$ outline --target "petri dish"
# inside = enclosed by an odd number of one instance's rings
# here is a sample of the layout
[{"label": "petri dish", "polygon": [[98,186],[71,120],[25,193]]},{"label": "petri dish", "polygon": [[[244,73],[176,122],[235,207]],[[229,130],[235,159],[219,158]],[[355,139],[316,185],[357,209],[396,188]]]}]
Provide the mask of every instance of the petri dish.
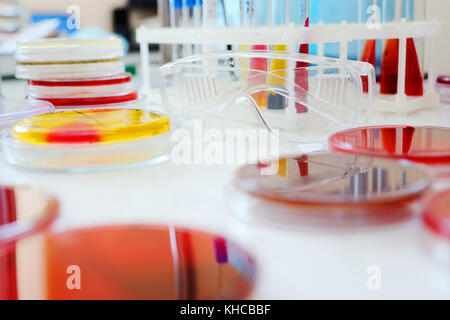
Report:
[{"label": "petri dish", "polygon": [[450,265],[450,190],[448,189],[430,197],[425,208],[423,216],[423,222],[428,232],[425,237],[428,250],[438,260]]},{"label": "petri dish", "polygon": [[102,108],[71,110],[65,110],[27,118],[16,122],[10,130],[4,133],[2,138],[4,154],[7,162],[20,167],[54,170],[73,171],[89,171],[89,169],[111,168],[140,163],[156,163],[167,159],[171,148],[170,135],[170,121],[168,116],[162,113],[147,110],[116,107],[118,108]]},{"label": "petri dish", "polygon": [[332,225],[384,223],[403,220],[416,214],[418,204],[430,187],[431,180],[428,173],[423,167],[407,162],[381,158],[355,155],[328,151],[285,157],[277,160],[278,164],[272,174],[263,173],[267,165],[256,164],[243,166],[235,174],[234,184],[238,190],[250,196],[243,204],[251,202],[251,207],[244,205],[244,209],[238,212],[246,218],[261,218],[284,223],[326,223]]},{"label": "petri dish", "polygon": [[58,213],[58,203],[56,199],[38,188],[26,186],[0,185],[0,203],[1,207],[0,214],[0,258],[5,247],[10,245],[23,238],[44,230],[54,221]]},{"label": "petri dish", "polygon": [[124,94],[96,96],[90,97],[78,97],[76,93],[71,97],[33,97],[36,99],[43,100],[51,103],[58,109],[63,109],[77,107],[89,107],[102,106],[121,103],[134,101],[138,99],[138,95],[137,91],[132,91]]},{"label": "petri dish", "polygon": [[36,100],[29,99],[25,100],[6,100],[0,99],[0,130],[10,127],[14,122],[23,118],[37,115],[47,113],[53,110],[54,108],[52,104],[48,102]]},{"label": "petri dish", "polygon": [[91,78],[85,79],[62,79],[40,80],[28,80],[27,91],[27,96],[34,98],[64,98],[66,99],[82,97],[95,97],[121,95],[136,91],[132,82],[132,75],[128,73],[122,73],[112,76]]},{"label": "petri dish", "polygon": [[437,175],[447,175],[450,171],[448,166],[450,165],[450,128],[444,127],[420,127],[401,125],[394,126],[379,126],[356,128],[350,129],[336,133],[329,138],[329,149],[348,153],[375,156],[398,159],[404,159],[424,164],[430,166]]},{"label": "petri dish", "polygon": [[[27,241],[34,243],[35,239],[46,232],[58,216],[58,203],[56,199],[40,189],[34,187],[15,185],[0,185],[0,274],[0,300],[6,300],[17,299],[18,295],[18,283],[16,277],[18,270],[16,269],[22,258],[16,255],[16,250],[18,242]],[[33,261],[29,261],[26,267],[34,266]]]},{"label": "petri dish", "polygon": [[16,78],[38,80],[47,79],[70,78],[81,78],[105,76],[123,73],[124,65],[120,60],[124,53],[124,47],[121,39],[117,37],[108,37],[104,38],[94,38],[90,39],[68,38],[45,39],[26,41],[22,41],[18,43],[15,56],[17,64],[16,73]]},{"label": "petri dish", "polygon": [[450,76],[448,75],[442,75],[437,78],[437,82],[436,87],[440,95],[440,101],[446,103],[450,103]]},{"label": "petri dish", "polygon": [[[10,274],[15,274],[18,283],[24,283],[17,299],[35,299],[66,300],[88,299],[184,299],[245,299],[250,297],[256,281],[257,267],[254,259],[248,252],[232,241],[221,236],[200,231],[181,228],[171,225],[120,225],[116,226],[103,226],[57,232],[46,235],[41,242],[41,249],[37,250],[23,245],[19,250],[28,252],[15,269],[10,267]],[[43,279],[33,287],[22,279]],[[38,267],[23,271],[23,265],[28,263]]]},{"label": "petri dish", "polygon": [[113,103],[118,103],[132,100],[136,100],[138,96],[133,83],[131,74],[127,73],[123,73],[114,76],[85,79],[67,79],[45,80],[28,80],[28,84],[26,90],[28,97],[32,98],[45,100],[51,102],[55,107],[68,106],[83,106],[92,104],[99,105],[103,105]]}]

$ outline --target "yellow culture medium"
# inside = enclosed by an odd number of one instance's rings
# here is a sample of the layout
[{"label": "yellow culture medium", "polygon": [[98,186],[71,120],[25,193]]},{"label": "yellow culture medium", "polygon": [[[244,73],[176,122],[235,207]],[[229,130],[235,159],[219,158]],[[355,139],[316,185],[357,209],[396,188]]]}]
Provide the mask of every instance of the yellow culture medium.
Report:
[{"label": "yellow culture medium", "polygon": [[17,122],[12,129],[12,134],[15,140],[28,143],[39,144],[66,143],[98,143],[126,141],[130,140],[158,135],[170,131],[170,125],[169,117],[165,114],[152,111],[148,111],[136,109],[91,109],[87,110],[64,111],[45,114],[24,119]]}]

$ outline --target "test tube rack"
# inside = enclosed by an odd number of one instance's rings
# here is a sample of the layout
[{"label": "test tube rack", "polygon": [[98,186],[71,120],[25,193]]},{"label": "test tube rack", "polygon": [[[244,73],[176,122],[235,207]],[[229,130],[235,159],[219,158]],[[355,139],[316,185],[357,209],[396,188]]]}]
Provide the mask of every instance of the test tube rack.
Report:
[{"label": "test tube rack", "polygon": [[[324,56],[324,46],[328,43],[339,43],[339,59],[348,59],[348,50],[350,42],[374,39],[384,40],[391,39],[399,39],[399,48],[397,94],[386,94],[374,93],[373,111],[394,113],[402,115],[420,109],[437,108],[440,100],[434,85],[437,78],[435,59],[437,40],[441,27],[441,22],[437,19],[418,21],[407,21],[402,18],[399,22],[380,23],[374,26],[370,26],[366,23],[348,23],[344,20],[339,24],[315,25],[307,27],[290,24],[285,26],[253,27],[235,28],[237,27],[217,28],[152,28],[142,25],[137,30],[136,39],[140,46],[140,50],[143,79],[143,94],[148,93],[150,89],[150,64],[148,44],[174,44],[199,45],[203,48],[221,44],[242,45],[273,45],[286,44],[289,52],[294,52],[298,44],[318,44],[318,56]],[[427,51],[426,57],[428,64],[428,84],[422,96],[407,96],[405,92],[406,58],[407,38],[420,39],[425,39],[424,51]]]}]

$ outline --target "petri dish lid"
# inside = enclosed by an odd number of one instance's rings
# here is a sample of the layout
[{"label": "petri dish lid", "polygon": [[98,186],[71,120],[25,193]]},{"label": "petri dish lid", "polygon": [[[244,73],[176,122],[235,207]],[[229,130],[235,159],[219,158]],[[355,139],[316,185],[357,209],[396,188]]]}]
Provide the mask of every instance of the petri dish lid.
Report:
[{"label": "petri dish lid", "polygon": [[121,58],[124,54],[124,49],[122,40],[118,37],[93,38],[88,39],[76,38],[59,38],[51,39],[29,40],[18,42],[15,56],[17,63],[40,63],[63,62],[70,63],[70,61],[82,61],[103,60]]},{"label": "petri dish lid", "polygon": [[430,178],[426,170],[420,166],[407,162],[381,158],[352,155],[327,151],[282,158],[278,159],[278,166],[274,167],[273,174],[267,174],[267,166],[259,164],[247,165],[239,169],[235,176],[234,182],[238,189],[257,197],[273,201],[304,206],[313,206],[333,209],[328,212],[335,212],[339,207],[344,214],[347,209],[355,208],[364,209],[359,211],[351,211],[357,214],[370,211],[388,211],[392,208],[397,208],[423,196],[430,186]]},{"label": "petri dish lid", "polygon": [[56,199],[48,195],[38,188],[23,186],[16,186],[0,185],[0,203],[1,207],[0,216],[0,248],[13,243],[25,237],[41,231],[48,227],[56,219],[58,212],[58,203]]},{"label": "petri dish lid", "polygon": [[102,86],[120,84],[124,83],[131,82],[132,78],[132,74],[124,72],[120,74],[104,77],[99,77],[75,79],[60,79],[38,80],[28,80],[28,85],[36,86],[57,87],[81,87]]},{"label": "petri dish lid", "polygon": [[447,190],[434,195],[428,200],[423,216],[423,220],[425,224],[429,229],[438,234],[448,238],[450,241],[450,190]]},{"label": "petri dish lid", "polygon": [[348,153],[375,156],[399,159],[405,159],[430,165],[435,165],[450,164],[450,128],[442,127],[417,127],[402,125],[395,126],[375,126],[356,128],[345,130],[332,135],[329,139],[329,149]]},{"label": "petri dish lid", "polygon": [[51,103],[44,101],[30,99],[24,100],[0,100],[0,123],[19,120],[20,119],[45,113],[52,111],[54,107]]},{"label": "petri dish lid", "polygon": [[133,91],[131,92],[127,92],[123,94],[118,94],[109,96],[107,95],[100,96],[80,97],[73,96],[71,97],[47,97],[39,98],[35,97],[35,99],[44,100],[49,102],[53,104],[56,108],[61,109],[66,108],[85,107],[106,106],[124,103],[127,102],[137,101],[139,97],[137,91]]},{"label": "petri dish lid", "polygon": [[438,76],[437,81],[437,83],[442,84],[448,86],[450,86],[450,76],[446,75],[440,75],[442,76]]},{"label": "petri dish lid", "polygon": [[[255,286],[257,267],[255,261],[250,254],[232,241],[221,236],[190,229],[179,228],[172,225],[119,225],[94,227],[64,231],[47,235],[43,241],[44,250],[30,250],[22,245],[22,250],[28,249],[28,253],[15,267],[20,268],[20,264],[43,265],[43,268],[27,268],[27,274],[17,273],[17,277],[24,276],[40,279],[44,278],[41,298],[53,300],[68,299],[224,299],[247,299]],[[81,272],[81,290],[71,290],[67,285],[67,266],[77,266]],[[30,299],[24,294],[29,290],[24,290],[19,293],[19,299]],[[25,286],[37,285],[24,281]],[[35,293],[40,288],[34,288]],[[17,282],[22,283],[18,277]]]},{"label": "petri dish lid", "polygon": [[21,120],[15,123],[12,129],[12,134],[15,140],[22,142],[33,144],[68,144],[72,143],[83,144],[87,144],[109,142],[120,142],[159,135],[170,130],[170,124],[169,117],[165,114],[147,110],[123,108],[111,108],[83,109],[60,111],[32,117]]}]

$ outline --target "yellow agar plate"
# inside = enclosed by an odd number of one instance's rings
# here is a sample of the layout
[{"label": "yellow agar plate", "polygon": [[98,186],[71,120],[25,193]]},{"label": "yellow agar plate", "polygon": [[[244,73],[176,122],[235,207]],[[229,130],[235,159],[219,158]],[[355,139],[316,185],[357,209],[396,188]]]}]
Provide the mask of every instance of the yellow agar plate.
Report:
[{"label": "yellow agar plate", "polygon": [[158,135],[170,131],[170,125],[169,117],[162,113],[135,109],[91,109],[87,110],[64,111],[45,114],[24,119],[19,121],[13,126],[12,131],[14,139],[23,142],[37,144],[68,143],[91,143],[114,142],[126,141],[130,140]]}]

